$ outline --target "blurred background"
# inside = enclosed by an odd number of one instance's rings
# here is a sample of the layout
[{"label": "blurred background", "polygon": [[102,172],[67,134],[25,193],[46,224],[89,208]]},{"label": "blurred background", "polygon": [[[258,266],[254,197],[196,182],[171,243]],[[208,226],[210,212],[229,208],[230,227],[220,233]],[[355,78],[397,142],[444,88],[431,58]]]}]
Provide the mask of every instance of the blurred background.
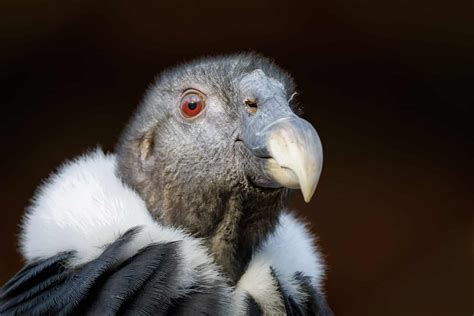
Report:
[{"label": "blurred background", "polygon": [[295,196],[293,207],[311,222],[328,264],[326,291],[330,304],[337,315],[472,315],[474,308],[473,144],[474,70],[474,2],[346,0],[301,2],[297,1],[153,1],[23,1],[3,0],[0,6],[0,37],[1,145],[2,149],[0,198],[2,205],[0,227],[0,284],[5,282],[23,265],[16,248],[20,219],[38,184],[63,161],[99,144],[111,151],[120,132],[133,112],[147,86],[162,69],[198,56],[254,50],[270,57],[294,75],[301,91],[300,100],[305,106],[305,116],[319,131],[325,149],[325,166],[315,197],[310,204],[303,204],[301,196]]}]

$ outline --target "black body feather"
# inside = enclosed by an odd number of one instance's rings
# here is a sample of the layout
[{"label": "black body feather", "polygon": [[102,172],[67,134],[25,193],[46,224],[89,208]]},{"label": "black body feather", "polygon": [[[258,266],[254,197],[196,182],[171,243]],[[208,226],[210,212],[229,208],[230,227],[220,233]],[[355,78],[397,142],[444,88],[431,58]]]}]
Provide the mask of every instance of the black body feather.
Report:
[{"label": "black body feather", "polygon": [[[139,228],[135,228],[128,231],[106,248],[99,257],[79,267],[70,268],[69,263],[76,252],[64,252],[53,257],[35,262],[27,266],[3,286],[0,296],[0,315],[179,315],[214,315],[216,311],[215,307],[223,301],[221,291],[215,291],[215,287],[224,286],[205,279],[197,279],[194,284],[184,292],[178,285],[176,279],[182,260],[177,251],[180,242],[159,243],[149,245],[124,261],[121,256],[125,246],[132,241]],[[296,273],[294,277],[310,298],[303,306],[298,306],[291,296],[287,296],[279,285],[279,294],[283,298],[287,314],[292,316],[303,315],[332,315],[322,295],[316,292],[302,273]],[[246,315],[257,316],[263,314],[262,309],[250,295],[246,295],[244,302]],[[273,277],[278,281],[277,273],[273,271]]]}]

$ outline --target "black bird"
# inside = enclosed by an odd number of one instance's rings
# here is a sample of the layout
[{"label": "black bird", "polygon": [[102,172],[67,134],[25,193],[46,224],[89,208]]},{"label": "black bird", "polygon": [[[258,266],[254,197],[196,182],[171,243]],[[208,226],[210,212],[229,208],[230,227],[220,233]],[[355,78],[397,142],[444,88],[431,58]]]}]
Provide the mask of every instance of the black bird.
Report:
[{"label": "black bird", "polygon": [[24,219],[20,243],[27,265],[1,289],[0,314],[68,314],[215,315],[332,315],[321,291],[324,268],[312,238],[303,223],[285,210],[291,189],[300,189],[307,203],[314,193],[322,167],[322,148],[315,128],[297,115],[299,106],[294,103],[295,85],[290,75],[266,58],[256,54],[233,55],[200,59],[163,72],[148,91],[141,105],[122,135],[115,154],[105,154],[99,149],[66,163],[40,187]]}]

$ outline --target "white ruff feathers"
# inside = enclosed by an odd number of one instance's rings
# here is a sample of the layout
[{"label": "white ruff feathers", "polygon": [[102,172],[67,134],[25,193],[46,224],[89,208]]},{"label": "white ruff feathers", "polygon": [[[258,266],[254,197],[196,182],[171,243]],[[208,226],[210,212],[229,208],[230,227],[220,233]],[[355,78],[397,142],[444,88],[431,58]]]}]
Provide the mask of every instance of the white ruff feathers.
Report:
[{"label": "white ruff feathers", "polygon": [[[137,193],[125,185],[116,175],[116,163],[114,155],[106,155],[99,149],[62,166],[39,190],[25,217],[21,237],[21,251],[28,262],[41,258],[51,257],[63,251],[76,250],[77,254],[73,265],[85,263],[98,257],[107,246],[132,227],[139,226],[143,227],[127,248],[124,259],[133,255],[140,249],[149,244],[158,242],[181,241],[180,255],[183,261],[182,285],[192,284],[196,266],[208,267],[201,273],[214,280],[222,278],[207,251],[199,239],[191,237],[182,230],[161,225],[151,217],[144,202]],[[250,293],[266,312],[282,310],[281,301],[275,300],[277,287],[270,275],[270,266],[274,269],[284,289],[298,300],[305,299],[299,295],[299,286],[291,281],[295,272],[300,271],[311,278],[314,285],[319,288],[324,274],[322,261],[314,245],[313,239],[304,226],[293,215],[282,213],[279,226],[254,255],[246,271],[238,283],[233,301],[238,305],[245,292]]]}]

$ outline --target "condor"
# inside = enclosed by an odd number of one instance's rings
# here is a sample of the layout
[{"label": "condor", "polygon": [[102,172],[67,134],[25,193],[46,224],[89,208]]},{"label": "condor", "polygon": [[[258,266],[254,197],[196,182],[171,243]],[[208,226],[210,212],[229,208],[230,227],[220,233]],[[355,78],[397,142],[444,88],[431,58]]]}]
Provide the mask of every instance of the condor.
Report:
[{"label": "condor", "polygon": [[312,125],[298,116],[297,106],[294,102],[295,86],[290,76],[269,60],[255,53],[200,59],[163,72],[149,90],[137,112],[121,136],[115,154],[105,154],[99,149],[66,163],[40,187],[24,218],[20,243],[27,265],[2,288],[0,302],[1,315],[13,314],[172,315],[332,315],[322,294],[323,262],[305,225],[286,210],[290,191],[300,189],[307,203],[314,193],[322,169],[322,149],[319,137]]}]

